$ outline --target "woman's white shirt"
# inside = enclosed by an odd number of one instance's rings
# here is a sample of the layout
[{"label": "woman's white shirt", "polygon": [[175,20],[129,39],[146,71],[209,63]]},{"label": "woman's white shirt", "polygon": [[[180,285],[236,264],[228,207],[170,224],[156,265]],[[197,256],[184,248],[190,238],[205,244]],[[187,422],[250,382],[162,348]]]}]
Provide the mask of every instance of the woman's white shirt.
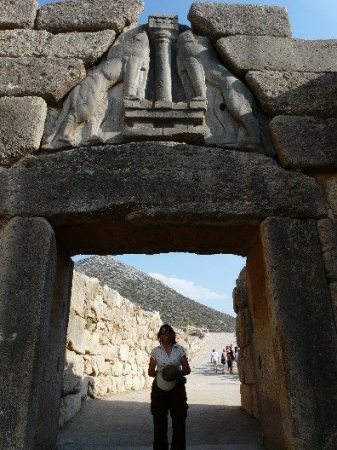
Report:
[{"label": "woman's white shirt", "polygon": [[170,364],[173,364],[180,368],[181,362],[182,357],[186,355],[185,349],[181,346],[177,344],[174,344],[171,351],[169,356],[162,345],[158,346],[153,349],[151,353],[151,357],[156,361],[157,370],[161,372],[164,367]]}]

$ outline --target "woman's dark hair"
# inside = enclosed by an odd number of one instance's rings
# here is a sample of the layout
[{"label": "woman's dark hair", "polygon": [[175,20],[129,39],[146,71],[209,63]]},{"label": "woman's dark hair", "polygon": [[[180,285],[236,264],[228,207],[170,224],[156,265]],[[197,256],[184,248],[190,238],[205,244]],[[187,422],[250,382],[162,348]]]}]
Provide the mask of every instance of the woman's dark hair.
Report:
[{"label": "woman's dark hair", "polygon": [[158,341],[159,339],[160,341],[160,335],[164,335],[163,334],[172,336],[173,342],[173,344],[176,344],[176,334],[172,327],[168,324],[166,323],[161,326],[157,334]]}]

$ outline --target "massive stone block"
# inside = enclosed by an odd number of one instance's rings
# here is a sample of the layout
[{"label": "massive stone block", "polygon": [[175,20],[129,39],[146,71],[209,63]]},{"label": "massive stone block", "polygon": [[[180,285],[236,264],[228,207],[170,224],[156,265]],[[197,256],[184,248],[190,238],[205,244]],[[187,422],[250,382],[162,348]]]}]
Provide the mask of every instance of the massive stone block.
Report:
[{"label": "massive stone block", "polygon": [[325,263],[326,274],[329,281],[337,281],[337,221],[327,218],[326,219],[322,219],[317,222],[318,231],[322,248],[324,261]]},{"label": "massive stone block", "polygon": [[0,57],[40,57],[42,56],[50,58],[70,58],[81,59],[87,65],[93,64],[98,59],[107,51],[114,41],[115,33],[113,30],[106,30],[94,32],[85,32],[63,33],[54,35],[46,31],[28,30],[9,30],[0,32]]},{"label": "massive stone block", "polygon": [[302,116],[275,116],[269,125],[273,142],[282,165],[287,168],[294,169],[317,171],[324,170],[330,171],[337,168],[337,138],[336,119],[323,119],[314,117]]},{"label": "massive stone block", "polygon": [[258,409],[257,402],[256,393],[254,385],[247,385],[241,384],[240,386],[241,404],[243,409],[250,415],[258,419],[259,419]]},{"label": "massive stone block", "polygon": [[252,335],[253,331],[251,317],[250,312],[248,306],[240,310],[236,318],[236,330],[237,340],[238,346],[242,349],[252,343]]},{"label": "massive stone block", "polygon": [[115,38],[116,33],[112,30],[102,30],[104,31],[91,32],[61,33],[53,36],[48,43],[45,50],[46,56],[51,57],[72,58],[81,59],[86,65],[90,65],[97,61],[109,48],[112,44]]},{"label": "massive stone block", "polygon": [[[337,341],[336,327],[332,312],[331,298],[325,274],[324,266],[315,221],[271,218],[262,224],[262,239],[265,255],[270,315],[274,346],[274,353],[278,379],[274,382],[279,388],[280,402],[283,419],[283,427],[288,448],[319,450],[323,448],[330,449],[337,445],[337,426],[334,413],[337,407],[337,396],[330,393],[337,391],[337,357],[336,353]],[[320,330],[318,339],[317,330]]]},{"label": "massive stone block", "polygon": [[16,57],[45,56],[43,52],[47,42],[53,35],[45,31],[27,30],[23,30],[12,30],[0,31],[0,57]]},{"label": "massive stone block", "polygon": [[333,215],[336,220],[337,216],[337,175],[334,174],[327,179],[324,184],[325,191],[327,198],[329,206]]},{"label": "massive stone block", "polygon": [[192,28],[198,34],[202,34],[217,39],[224,36],[237,35],[257,35],[280,36],[290,36],[290,28],[288,16],[286,9],[281,7],[277,7],[250,5],[236,5],[212,3],[199,3],[197,2],[192,4],[188,17],[192,24]]},{"label": "massive stone block", "polygon": [[55,102],[61,99],[67,92],[84,78],[86,73],[82,61],[74,59],[48,58],[29,57],[17,58],[10,58],[4,57],[0,59],[0,96],[38,96],[43,98],[47,101]]},{"label": "massive stone block", "polygon": [[34,23],[36,16],[38,5],[36,0],[0,0],[0,8],[1,12],[0,21],[0,29],[30,28],[34,28]]},{"label": "massive stone block", "polygon": [[39,148],[43,133],[45,120],[47,112],[47,106],[44,100],[38,97],[4,97],[0,99],[0,165],[8,165],[25,156],[34,152]]},{"label": "massive stone block", "polygon": [[301,217],[320,217],[326,213],[324,201],[319,188],[313,179],[301,174],[284,171],[270,158],[261,155],[192,146],[182,144],[141,142],[117,146],[111,145],[81,148],[52,154],[26,158],[4,173],[0,181],[4,186],[2,190],[5,204],[0,202],[0,214],[24,214],[41,215],[58,224],[67,223],[71,215],[73,224],[90,221],[94,214],[110,220],[117,216],[138,223],[184,223],[194,217],[196,224],[207,224],[211,221],[221,224],[257,224],[262,219],[274,214]]},{"label": "massive stone block", "polygon": [[119,0],[70,0],[63,3],[50,4],[42,6],[39,10],[36,22],[36,28],[50,31],[56,33],[70,31],[94,31],[106,29],[111,29],[118,33],[126,26],[136,22],[144,7],[142,0],[133,0],[129,1]]},{"label": "massive stone block", "polygon": [[6,226],[1,237],[0,266],[0,347],[1,359],[0,382],[0,410],[2,411],[0,425],[0,449],[18,449],[33,450],[39,419],[39,399],[44,372],[47,361],[49,322],[56,270],[56,247],[54,234],[48,222],[43,219],[14,218]]},{"label": "massive stone block", "polygon": [[337,40],[310,40],[294,39],[266,36],[257,36],[242,35],[238,36],[231,36],[222,38],[216,42],[216,48],[223,59],[232,69],[235,73],[241,75],[250,70],[257,71],[271,70],[272,71],[294,71],[317,72],[328,72],[337,70]]},{"label": "massive stone block", "polygon": [[246,268],[244,267],[241,271],[237,280],[236,281],[236,286],[233,291],[233,308],[236,313],[237,313],[248,305],[247,279]]},{"label": "massive stone block", "polygon": [[85,327],[86,321],[72,312],[71,315],[71,319],[67,337],[68,343],[69,348],[79,354],[85,354],[86,347],[85,338]]},{"label": "massive stone block", "polygon": [[336,94],[337,76],[337,72],[319,73],[305,72],[253,71],[246,74],[246,81],[256,96],[265,112],[271,115],[306,115],[311,116],[315,115],[325,117],[333,117],[337,116],[337,105],[332,100]]},{"label": "massive stone block", "polygon": [[68,253],[58,246],[57,253],[57,263],[55,279],[55,287],[53,295],[50,315],[47,351],[47,356],[42,380],[40,385],[39,394],[39,411],[37,431],[36,430],[34,450],[56,449],[56,445],[58,430],[58,421],[60,409],[64,368],[66,339],[66,335],[69,315],[71,283],[73,264]]},{"label": "massive stone block", "polygon": [[254,357],[252,349],[252,346],[248,346],[243,349],[240,349],[240,353],[239,358],[238,365],[240,380],[243,384],[250,385],[255,384],[256,380],[254,364]]}]

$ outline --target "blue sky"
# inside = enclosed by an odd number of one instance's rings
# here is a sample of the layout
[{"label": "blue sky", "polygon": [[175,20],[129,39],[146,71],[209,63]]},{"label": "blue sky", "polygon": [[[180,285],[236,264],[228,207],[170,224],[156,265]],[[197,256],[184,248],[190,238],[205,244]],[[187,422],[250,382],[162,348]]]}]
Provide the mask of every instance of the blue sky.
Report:
[{"label": "blue sky", "polygon": [[[119,260],[154,276],[185,295],[218,310],[234,315],[231,296],[238,274],[245,262],[243,258],[231,255],[200,255],[176,253],[151,255],[130,255],[118,256]],[[293,37],[308,39],[337,39],[337,0],[262,0],[230,0],[218,3],[230,3],[272,5],[285,6],[288,10],[292,29]],[[145,10],[138,22],[142,23],[147,22],[148,15],[155,13],[173,13],[178,15],[180,23],[188,24],[187,16],[192,0],[145,0]],[[56,1],[40,1],[40,4],[53,3]]]}]

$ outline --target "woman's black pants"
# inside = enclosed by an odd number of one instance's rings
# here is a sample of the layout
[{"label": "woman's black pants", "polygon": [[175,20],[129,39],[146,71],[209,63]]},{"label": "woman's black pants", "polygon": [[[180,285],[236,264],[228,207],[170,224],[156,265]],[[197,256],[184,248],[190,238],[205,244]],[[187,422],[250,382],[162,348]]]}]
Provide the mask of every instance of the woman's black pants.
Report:
[{"label": "woman's black pants", "polygon": [[165,391],[158,388],[156,384],[156,380],[153,381],[151,395],[151,412],[153,416],[154,430],[153,450],[168,450],[168,411],[170,411],[172,422],[172,437],[171,450],[186,450],[186,429],[185,425],[188,407],[185,386],[184,384],[177,385],[176,387],[169,391]]}]

